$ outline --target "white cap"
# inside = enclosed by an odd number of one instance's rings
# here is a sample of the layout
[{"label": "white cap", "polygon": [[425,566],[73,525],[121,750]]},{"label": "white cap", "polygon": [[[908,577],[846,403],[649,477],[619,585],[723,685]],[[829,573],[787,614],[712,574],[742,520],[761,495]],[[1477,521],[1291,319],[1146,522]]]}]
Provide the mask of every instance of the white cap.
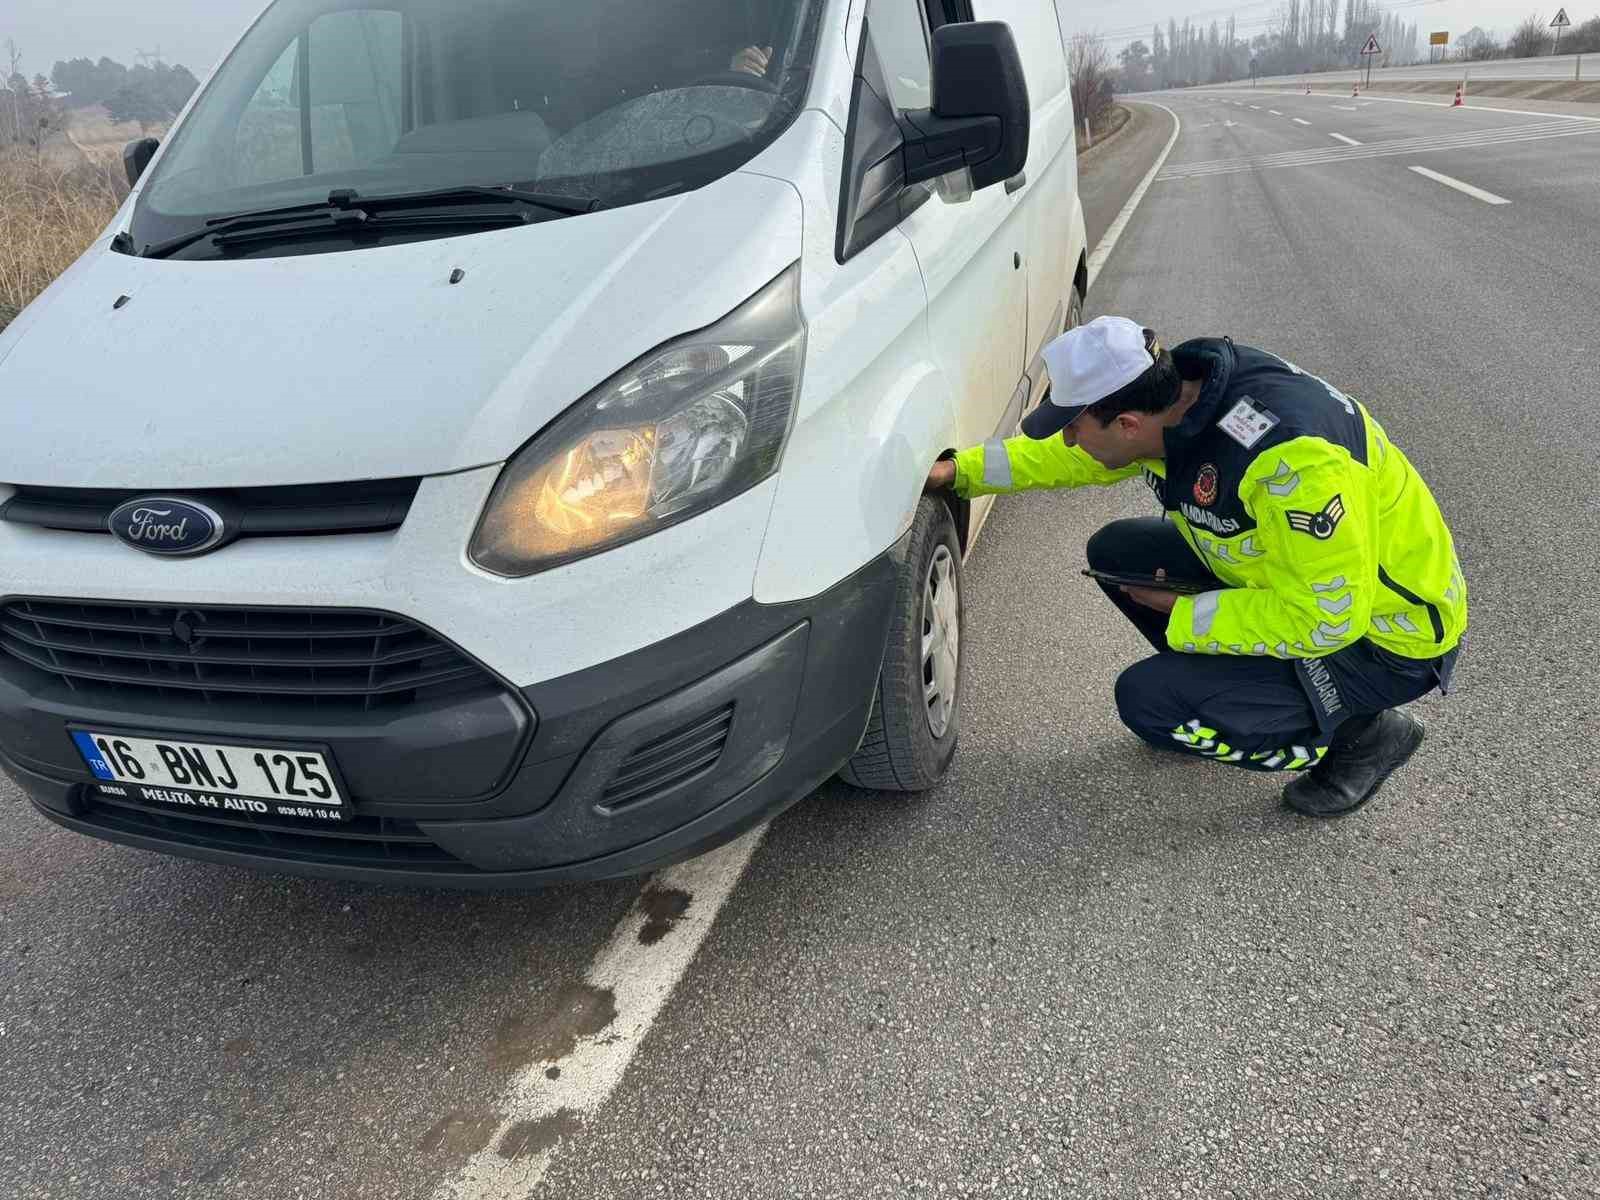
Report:
[{"label": "white cap", "polygon": [[1041,351],[1051,378],[1050,397],[1023,421],[1022,428],[1027,435],[1038,440],[1055,435],[1079,416],[1083,410],[1132,383],[1152,367],[1155,361],[1146,346],[1144,330],[1140,324],[1122,317],[1103,316],[1052,339]]}]

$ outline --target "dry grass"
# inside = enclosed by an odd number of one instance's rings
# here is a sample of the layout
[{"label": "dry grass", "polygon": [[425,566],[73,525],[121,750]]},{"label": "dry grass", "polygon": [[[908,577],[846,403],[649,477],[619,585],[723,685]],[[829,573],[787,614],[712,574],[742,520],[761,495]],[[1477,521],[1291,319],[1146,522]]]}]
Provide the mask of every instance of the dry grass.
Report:
[{"label": "dry grass", "polygon": [[37,163],[32,155],[0,148],[0,329],[82,253],[107,224],[120,204],[123,192],[117,174],[109,167],[81,166],[66,170]]}]

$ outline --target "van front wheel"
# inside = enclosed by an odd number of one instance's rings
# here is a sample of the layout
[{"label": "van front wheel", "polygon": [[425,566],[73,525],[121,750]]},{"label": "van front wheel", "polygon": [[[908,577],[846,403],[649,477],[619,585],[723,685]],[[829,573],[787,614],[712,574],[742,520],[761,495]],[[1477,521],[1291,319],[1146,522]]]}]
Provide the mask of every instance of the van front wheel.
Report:
[{"label": "van front wheel", "polygon": [[962,588],[961,552],[949,509],[938,497],[921,498],[908,543],[907,558],[897,586],[895,606],[871,716],[863,742],[839,775],[850,785],[869,790],[912,792],[933,788],[945,774],[955,754],[960,724]]}]

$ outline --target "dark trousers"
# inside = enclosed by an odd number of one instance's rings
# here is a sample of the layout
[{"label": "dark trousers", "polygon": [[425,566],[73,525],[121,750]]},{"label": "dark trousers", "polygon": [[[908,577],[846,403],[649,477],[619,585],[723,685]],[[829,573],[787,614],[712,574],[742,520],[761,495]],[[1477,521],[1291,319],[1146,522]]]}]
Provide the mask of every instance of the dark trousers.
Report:
[{"label": "dark trousers", "polygon": [[[1166,615],[1138,604],[1119,590],[1099,585],[1158,652],[1125,670],[1116,683],[1116,701],[1122,721],[1149,744],[1256,770],[1302,769],[1321,760],[1339,724],[1411,702],[1447,682],[1457,651],[1432,660],[1413,660],[1394,655],[1364,640],[1319,659],[1293,661],[1263,656],[1185,654],[1172,651],[1165,642]],[[1090,567],[1109,572],[1150,574],[1163,567],[1169,577],[1221,584],[1197,557],[1175,525],[1161,518],[1134,518],[1111,522],[1089,539],[1087,554]]]}]

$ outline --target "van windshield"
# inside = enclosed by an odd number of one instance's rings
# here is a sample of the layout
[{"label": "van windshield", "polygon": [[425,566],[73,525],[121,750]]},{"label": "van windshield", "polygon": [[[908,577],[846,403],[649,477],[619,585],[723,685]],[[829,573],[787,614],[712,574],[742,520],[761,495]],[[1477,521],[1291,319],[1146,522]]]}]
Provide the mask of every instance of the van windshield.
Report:
[{"label": "van windshield", "polygon": [[335,191],[391,196],[467,186],[515,187],[579,201],[575,207],[615,207],[699,187],[737,168],[771,142],[801,108],[809,79],[820,0],[276,0],[219,68],[144,186],[129,232],[141,245],[181,236],[210,219],[292,205],[322,203]]}]

